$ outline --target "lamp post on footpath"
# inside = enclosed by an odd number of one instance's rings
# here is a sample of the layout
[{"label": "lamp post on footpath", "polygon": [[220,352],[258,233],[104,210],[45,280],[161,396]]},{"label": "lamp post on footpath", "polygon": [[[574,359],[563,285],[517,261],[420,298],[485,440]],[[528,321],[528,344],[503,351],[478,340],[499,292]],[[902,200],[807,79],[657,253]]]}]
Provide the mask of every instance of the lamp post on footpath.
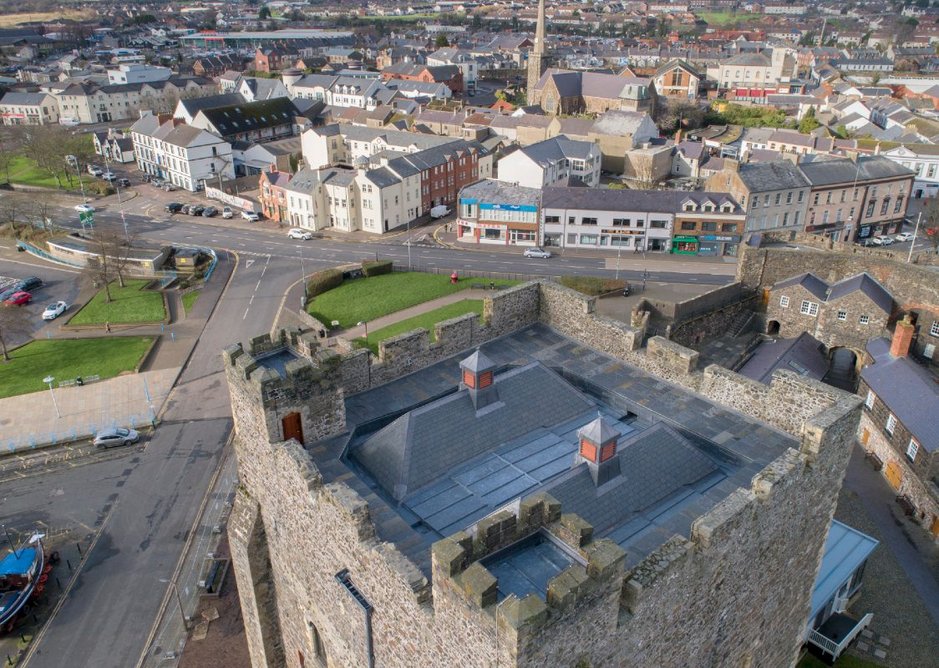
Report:
[{"label": "lamp post on footpath", "polygon": [[61,418],[61,416],[57,403],[53,389],[53,383],[55,379],[52,375],[44,377],[43,382],[47,384],[49,388],[52,398],[57,418]]},{"label": "lamp post on footpath", "polygon": [[917,238],[921,220],[922,214],[921,210],[918,215],[916,224],[907,260],[907,264],[911,262],[913,252]]},{"label": "lamp post on footpath", "polygon": [[[129,240],[127,224],[121,194],[120,186],[117,179],[115,179],[114,184],[116,192],[118,198],[119,208],[123,226],[125,236],[125,240]],[[103,152],[107,172],[112,174],[108,154],[109,153]]]},{"label": "lamp post on footpath", "polygon": [[189,623],[184,611],[183,605],[177,584],[174,580],[159,578],[160,583],[166,583],[170,584],[174,592],[177,602],[183,625],[184,630],[189,631]]}]

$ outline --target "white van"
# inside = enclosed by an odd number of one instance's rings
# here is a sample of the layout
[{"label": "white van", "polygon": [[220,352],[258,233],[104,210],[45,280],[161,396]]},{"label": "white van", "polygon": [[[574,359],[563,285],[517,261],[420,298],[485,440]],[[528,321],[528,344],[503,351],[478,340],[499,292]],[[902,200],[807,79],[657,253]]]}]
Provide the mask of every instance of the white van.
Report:
[{"label": "white van", "polygon": [[445,205],[436,205],[430,210],[430,214],[432,218],[437,219],[444,217],[450,214],[451,210]]}]

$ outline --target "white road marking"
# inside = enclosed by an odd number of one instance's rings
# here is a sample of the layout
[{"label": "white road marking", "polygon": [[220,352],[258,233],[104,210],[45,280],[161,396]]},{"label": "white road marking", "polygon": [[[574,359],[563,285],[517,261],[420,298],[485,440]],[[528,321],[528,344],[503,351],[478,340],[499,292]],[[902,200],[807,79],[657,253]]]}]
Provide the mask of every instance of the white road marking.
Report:
[{"label": "white road marking", "polygon": [[246,319],[249,309],[249,307],[247,307],[245,312],[243,316],[243,319]]}]

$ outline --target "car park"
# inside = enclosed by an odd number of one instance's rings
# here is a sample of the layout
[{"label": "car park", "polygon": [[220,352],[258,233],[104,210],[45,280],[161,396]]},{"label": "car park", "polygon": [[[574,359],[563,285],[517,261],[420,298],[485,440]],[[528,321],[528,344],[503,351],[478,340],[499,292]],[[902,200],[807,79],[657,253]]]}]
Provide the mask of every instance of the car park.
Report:
[{"label": "car park", "polygon": [[48,305],[43,312],[42,316],[43,320],[53,320],[66,311],[69,306],[63,301],[58,301]]},{"label": "car park", "polygon": [[130,182],[129,179],[125,178],[119,178],[117,181],[117,185],[120,187],[125,187],[125,188],[130,186]]},{"label": "car park", "polygon": [[163,190],[167,192],[171,192],[176,190],[176,187],[172,184],[167,182],[163,184]]},{"label": "car park", "polygon": [[913,233],[903,232],[904,233],[897,234],[895,238],[895,242],[900,242],[913,241],[914,237]]},{"label": "car park", "polygon": [[9,298],[16,293],[20,291],[17,287],[11,287],[1,292],[0,293],[0,303],[5,302]]},{"label": "car park", "polygon": [[32,291],[42,286],[43,282],[40,278],[33,276],[19,280],[14,284],[14,288],[18,291]]},{"label": "car park", "polygon": [[86,203],[79,204],[74,207],[74,210],[80,213],[90,213],[95,211],[97,209],[91,205],[86,202]]},{"label": "car park", "polygon": [[184,207],[184,205],[178,202],[169,202],[165,207],[165,211],[172,214],[179,213]]},{"label": "car park", "polygon": [[297,228],[293,228],[288,231],[287,237],[293,239],[306,240],[310,240],[314,237],[310,231]]},{"label": "car park", "polygon": [[537,248],[529,248],[524,251],[524,256],[527,258],[531,258],[546,259],[551,257],[551,253],[541,248],[535,247]]},{"label": "car park", "polygon": [[258,214],[254,212],[248,211],[242,211],[241,216],[244,219],[252,222],[256,222],[260,219]]},{"label": "car park", "polygon": [[201,215],[204,217],[215,217],[218,213],[218,209],[212,206],[208,206],[203,210]]},{"label": "car park", "polygon": [[11,295],[11,296],[4,300],[3,304],[7,306],[20,306],[28,304],[31,300],[32,296],[29,292],[21,291],[17,291]]},{"label": "car park", "polygon": [[230,219],[233,217],[233,213],[230,207],[227,206],[223,208],[222,213],[222,217],[225,219]]},{"label": "car park", "polygon": [[100,173],[100,178],[101,178],[108,181],[113,181],[117,179],[117,175],[110,171],[108,171],[101,174]]},{"label": "car park", "polygon": [[93,444],[97,447],[107,448],[132,444],[136,443],[139,439],[139,434],[136,430],[123,428],[110,428],[98,432],[95,436]]}]

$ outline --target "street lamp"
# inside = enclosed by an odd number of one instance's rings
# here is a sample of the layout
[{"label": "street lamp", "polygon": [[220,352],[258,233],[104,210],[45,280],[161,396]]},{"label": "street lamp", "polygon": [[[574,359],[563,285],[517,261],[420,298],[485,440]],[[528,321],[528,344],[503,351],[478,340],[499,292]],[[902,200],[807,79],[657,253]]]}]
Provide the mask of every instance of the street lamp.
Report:
[{"label": "street lamp", "polygon": [[170,584],[175,594],[184,629],[188,632],[189,628],[188,620],[185,614],[181,598],[176,581],[167,579],[160,578],[158,582]]},{"label": "street lamp", "polygon": [[53,383],[55,379],[53,376],[49,375],[44,378],[42,381],[48,385],[55,409],[57,418],[61,418],[61,416],[54,393],[53,388]]},{"label": "street lamp", "polygon": [[910,248],[907,260],[907,264],[911,262],[913,252],[917,238],[921,220],[922,212],[921,210],[918,214],[916,225],[914,231],[913,238],[911,242]]},{"label": "street lamp", "polygon": [[305,276],[304,257],[302,244],[298,250],[300,258],[301,268],[301,275],[303,286],[303,300],[300,308],[305,308],[307,301],[308,297],[307,286]]},{"label": "street lamp", "polygon": [[[125,236],[125,240],[129,241],[129,237],[127,225],[119,183],[117,179],[115,179],[114,184],[118,199],[120,212]],[[109,157],[107,152],[103,153],[107,172],[112,174],[110,167]]]}]

